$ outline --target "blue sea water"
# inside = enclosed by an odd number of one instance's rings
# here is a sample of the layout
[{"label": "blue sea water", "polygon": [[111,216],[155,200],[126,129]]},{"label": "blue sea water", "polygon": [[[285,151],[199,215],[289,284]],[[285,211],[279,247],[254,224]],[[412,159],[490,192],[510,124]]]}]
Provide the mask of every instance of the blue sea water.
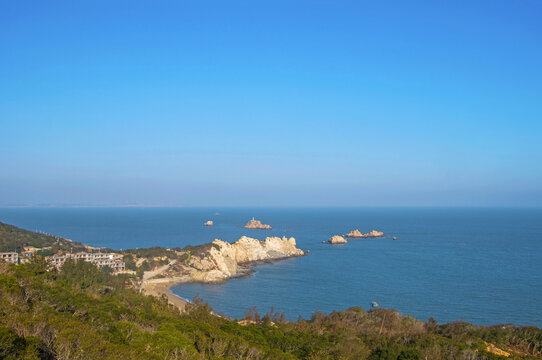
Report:
[{"label": "blue sea water", "polygon": [[[312,251],[308,256],[256,266],[253,277],[234,280],[221,284],[184,284],[171,289],[176,295],[190,299],[198,294],[218,312],[241,318],[250,307],[255,306],[261,314],[267,312],[271,306],[291,319],[309,318],[315,310],[326,312],[360,306],[367,309],[372,301],[424,320],[431,316],[439,322],[463,320],[483,325],[502,323],[542,326],[542,208],[532,208],[255,208],[85,208],[43,209],[28,208],[24,209],[0,209],[0,221],[31,230],[36,230],[62,236],[94,246],[104,246],[117,249],[157,246],[171,247],[201,244],[217,238],[232,242],[245,235],[262,239],[266,236],[295,236],[299,248]],[[399,238],[353,239],[346,245],[332,246],[321,242],[336,234],[343,234],[353,229],[365,232],[376,229]],[[240,226],[253,216],[274,227],[271,231],[244,229]],[[205,220],[214,220],[215,227],[202,227]]]}]

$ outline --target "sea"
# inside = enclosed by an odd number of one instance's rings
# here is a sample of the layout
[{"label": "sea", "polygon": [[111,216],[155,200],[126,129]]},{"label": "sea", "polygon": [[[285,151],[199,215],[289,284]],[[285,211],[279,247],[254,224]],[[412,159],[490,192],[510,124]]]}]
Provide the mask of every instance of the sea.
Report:
[{"label": "sea", "polygon": [[[391,308],[425,321],[431,316],[439,323],[466,321],[481,325],[498,324],[531,325],[542,327],[542,208],[379,208],[0,208],[0,221],[30,230],[49,233],[85,243],[92,246],[122,249],[158,246],[172,248],[206,243],[218,239],[233,242],[243,235],[263,240],[268,236],[294,237],[299,248],[310,251],[310,255],[255,266],[253,276],[217,284],[182,284],[171,289],[173,293],[185,299],[202,298],[218,313],[241,319],[252,306],[262,315],[273,309],[284,313],[287,319],[310,318],[315,311],[327,313],[359,306],[368,311],[374,301],[382,308]],[[347,233],[354,229],[366,232],[376,229],[393,237],[352,239],[346,245],[331,245],[322,243],[334,235]],[[273,226],[273,230],[249,230],[241,227],[253,217]],[[207,219],[215,222],[213,227],[202,226]]]}]

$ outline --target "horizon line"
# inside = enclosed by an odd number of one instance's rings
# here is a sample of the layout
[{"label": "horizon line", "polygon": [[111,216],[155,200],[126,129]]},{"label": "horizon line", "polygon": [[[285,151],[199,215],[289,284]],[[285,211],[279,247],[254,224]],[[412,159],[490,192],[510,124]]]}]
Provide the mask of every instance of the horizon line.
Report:
[{"label": "horizon line", "polygon": [[65,209],[88,208],[542,208],[542,205],[484,205],[480,204],[470,205],[448,205],[444,204],[440,205],[354,205],[169,205],[147,204],[103,204],[99,205],[87,204],[19,204],[0,204],[0,209],[27,209],[31,208],[38,209]]}]

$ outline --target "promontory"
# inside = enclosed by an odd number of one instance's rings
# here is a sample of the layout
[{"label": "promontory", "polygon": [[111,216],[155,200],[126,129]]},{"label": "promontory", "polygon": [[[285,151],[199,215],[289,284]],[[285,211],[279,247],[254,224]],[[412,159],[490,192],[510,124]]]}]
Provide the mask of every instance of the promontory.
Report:
[{"label": "promontory", "polygon": [[250,265],[259,262],[266,262],[305,255],[304,251],[296,247],[296,242],[294,238],[267,237],[264,241],[244,236],[232,244],[218,239],[211,243],[193,247],[186,247],[181,251],[182,255],[179,260],[169,264],[157,277],[145,279],[144,284],[168,282],[169,283],[201,282],[208,283],[216,283],[225,281],[229,279],[246,276],[252,273]]}]

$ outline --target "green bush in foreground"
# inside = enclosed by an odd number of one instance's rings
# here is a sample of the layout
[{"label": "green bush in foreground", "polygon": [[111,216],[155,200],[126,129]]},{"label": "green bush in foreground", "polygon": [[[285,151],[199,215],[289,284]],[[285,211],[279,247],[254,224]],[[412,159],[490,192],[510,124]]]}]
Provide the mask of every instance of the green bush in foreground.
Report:
[{"label": "green bush in foreground", "polygon": [[[143,295],[132,288],[130,277],[112,275],[106,270],[84,262],[67,262],[60,271],[47,270],[45,262],[38,259],[31,263],[17,266],[0,262],[0,359],[253,359],[502,359],[507,358],[487,351],[489,343],[511,354],[509,359],[534,359],[542,357],[542,331],[535,327],[494,326],[482,327],[460,322],[438,326],[433,320],[425,323],[391,310],[382,309],[366,312],[359,307],[329,314],[316,313],[308,321],[286,322],[280,314],[271,312],[262,318],[260,323],[247,326],[210,314],[211,309],[199,300],[188,313],[182,314],[165,300]],[[249,317],[260,317],[253,310]]]}]

